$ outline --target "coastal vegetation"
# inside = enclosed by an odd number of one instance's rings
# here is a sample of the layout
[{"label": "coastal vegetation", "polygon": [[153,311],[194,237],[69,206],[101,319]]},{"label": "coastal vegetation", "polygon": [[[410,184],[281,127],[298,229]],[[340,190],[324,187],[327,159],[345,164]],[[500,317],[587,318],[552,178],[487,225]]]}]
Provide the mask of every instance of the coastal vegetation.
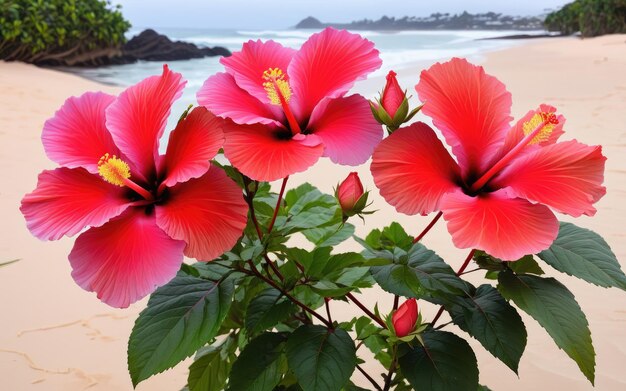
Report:
[{"label": "coastal vegetation", "polygon": [[573,34],[579,32],[584,37],[592,37],[607,34],[622,33],[626,33],[626,0],[578,0],[567,4],[560,9],[547,15],[545,21],[545,27],[550,31],[558,31],[564,34]]},{"label": "coastal vegetation", "polygon": [[61,64],[70,65],[103,56],[116,56],[125,42],[125,34],[131,25],[123,16],[119,6],[113,6],[108,0],[0,0],[0,59],[42,64]]},{"label": "coastal vegetation", "polygon": [[500,13],[491,12],[472,14],[465,11],[459,14],[441,13],[434,13],[426,17],[412,17],[406,16],[399,18],[384,16],[377,20],[366,19],[345,23],[324,23],[313,17],[307,17],[297,24],[295,28],[312,29],[317,29],[329,26],[354,30],[435,30],[439,29],[454,30],[501,30],[505,29],[526,30],[536,30],[542,28],[543,18],[532,16],[528,17],[504,15]]}]

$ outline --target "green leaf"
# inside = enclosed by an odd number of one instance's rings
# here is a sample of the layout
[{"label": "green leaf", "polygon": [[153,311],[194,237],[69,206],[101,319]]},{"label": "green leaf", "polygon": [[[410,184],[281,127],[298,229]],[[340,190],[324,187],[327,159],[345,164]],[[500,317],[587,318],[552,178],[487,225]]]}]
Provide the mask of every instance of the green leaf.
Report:
[{"label": "green leaf", "polygon": [[506,263],[509,267],[513,271],[518,274],[530,274],[543,275],[544,272],[539,265],[532,255],[527,255],[519,260],[512,262],[508,262]]},{"label": "green leaf", "polygon": [[318,189],[307,183],[288,191],[285,197],[286,208],[288,217],[279,219],[276,224],[277,228],[284,229],[290,233],[336,223],[336,217],[340,208],[338,202],[333,196],[321,193]]},{"label": "green leaf", "polygon": [[[444,261],[432,251],[417,242],[407,253],[397,247],[391,255],[392,264],[380,266],[374,266],[370,268],[372,275],[376,281],[384,290],[397,295],[408,297],[422,298],[428,296],[439,296],[449,294],[456,295],[461,294],[467,289],[466,285]],[[380,252],[377,256],[388,256]]]},{"label": "green leaf", "polygon": [[478,370],[476,358],[473,351],[466,341],[452,333],[441,331],[428,331],[422,334],[423,344],[411,348],[408,344],[401,345],[399,362],[402,373],[413,387],[422,391],[475,391],[478,387]]},{"label": "green leaf", "polygon": [[350,238],[354,233],[355,226],[353,224],[340,222],[338,224],[320,228],[314,228],[302,231],[302,233],[307,239],[318,247],[334,246]]},{"label": "green leaf", "polygon": [[245,319],[245,326],[248,333],[253,334],[257,332],[271,328],[280,322],[286,319],[297,310],[294,304],[279,291],[274,288],[267,288],[253,298],[247,308]]},{"label": "green leaf", "polygon": [[265,333],[252,340],[243,350],[240,355],[234,363],[231,371],[229,383],[229,390],[236,391],[272,391],[276,385],[280,382],[283,373],[286,372],[286,361],[283,353],[286,337],[284,334],[274,333]]},{"label": "green leaf", "polygon": [[189,368],[188,383],[189,391],[219,391],[223,390],[231,368],[231,363],[228,359],[231,354],[230,350],[226,345],[234,347],[237,346],[233,343],[226,343],[219,347],[209,347],[201,350],[195,360]]},{"label": "green leaf", "polygon": [[534,318],[550,335],[558,346],[566,352],[578,365],[581,371],[593,385],[595,370],[595,354],[589,329],[587,319],[570,291],[558,281],[552,278],[543,278],[531,275],[516,275],[510,271],[500,273],[498,280],[498,289],[506,299],[511,300],[521,309]]},{"label": "green leaf", "polygon": [[604,287],[617,287],[626,291],[626,276],[622,270],[616,256],[603,238],[594,232],[577,226],[571,223],[561,222],[558,236],[550,248],[538,254],[541,259],[556,269],[569,275],[574,276],[596,285]]},{"label": "green leaf", "polygon": [[407,233],[400,224],[396,222],[392,222],[389,227],[384,227],[382,231],[377,229],[371,231],[365,239],[365,244],[372,249],[377,250],[388,249],[392,249],[397,247],[407,251],[413,246],[413,237],[407,234]]},{"label": "green leaf", "polygon": [[340,329],[330,330],[320,325],[304,325],[299,328],[289,337],[286,347],[286,353],[290,369],[292,369],[304,391],[339,391],[348,381],[356,366],[356,351],[354,343],[346,331]]},{"label": "green leaf", "polygon": [[522,320],[517,312],[500,294],[496,289],[489,285],[480,285],[473,295],[462,298],[458,298],[456,304],[449,309],[453,322],[476,339],[492,354],[517,373],[519,362],[526,345],[527,333]]},{"label": "green leaf", "polygon": [[133,386],[153,375],[171,367],[191,355],[199,348],[214,338],[230,307],[234,290],[232,281],[227,279],[218,284],[201,278],[189,276],[179,273],[172,281],[156,290],[151,296],[146,309],[141,312],[133,328],[128,345],[128,366]]}]

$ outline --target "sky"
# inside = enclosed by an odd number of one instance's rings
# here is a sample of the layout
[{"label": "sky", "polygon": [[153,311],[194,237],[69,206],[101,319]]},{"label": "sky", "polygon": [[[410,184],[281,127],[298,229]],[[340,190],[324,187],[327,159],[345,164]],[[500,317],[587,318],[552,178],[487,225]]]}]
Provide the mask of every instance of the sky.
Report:
[{"label": "sky", "polygon": [[441,0],[433,1],[411,0],[188,0],[112,0],[121,5],[124,16],[136,27],[170,27],[254,29],[283,29],[293,26],[306,16],[313,16],[325,22],[347,22],[364,18],[377,19],[384,15],[400,17],[405,16],[426,16],[436,12],[460,13],[465,10],[472,13],[492,11],[512,15],[536,15],[544,13],[548,9],[558,8],[572,0],[528,0],[520,1],[498,0]]}]

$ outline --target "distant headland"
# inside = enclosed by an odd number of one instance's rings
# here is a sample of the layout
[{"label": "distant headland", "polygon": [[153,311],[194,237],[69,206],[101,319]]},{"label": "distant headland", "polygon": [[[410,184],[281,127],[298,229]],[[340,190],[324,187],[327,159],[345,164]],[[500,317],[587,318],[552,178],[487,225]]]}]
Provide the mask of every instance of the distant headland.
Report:
[{"label": "distant headland", "polygon": [[407,16],[399,18],[384,16],[377,20],[366,19],[345,23],[325,23],[311,16],[304,19],[294,27],[298,29],[319,29],[330,26],[338,28],[354,30],[386,30],[390,31],[407,30],[524,30],[544,30],[544,18],[537,16],[510,16],[492,12],[472,14],[465,11],[459,14],[441,13],[434,13],[427,17],[411,17]]}]

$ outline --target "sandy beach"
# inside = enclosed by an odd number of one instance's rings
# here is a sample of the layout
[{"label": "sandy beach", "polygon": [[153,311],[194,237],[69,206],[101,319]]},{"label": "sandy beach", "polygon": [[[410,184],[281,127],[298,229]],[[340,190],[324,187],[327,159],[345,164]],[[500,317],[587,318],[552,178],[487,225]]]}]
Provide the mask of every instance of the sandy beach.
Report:
[{"label": "sandy beach", "polygon": [[[120,88],[102,85],[68,74],[21,64],[0,62],[0,184],[0,237],[0,262],[20,258],[19,262],[0,269],[0,376],[4,390],[124,391],[133,389],[126,368],[126,343],[136,317],[146,303],[146,299],[125,310],[112,309],[78,287],[72,280],[67,256],[74,240],[65,238],[56,242],[42,242],[31,236],[18,209],[21,197],[34,189],[39,171],[56,166],[46,158],[40,140],[40,134],[44,121],[53,115],[67,97],[92,90],[116,93]],[[487,54],[482,62],[488,72],[504,82],[513,95],[513,114],[517,118],[541,103],[552,103],[567,119],[563,140],[575,138],[584,143],[603,145],[607,161],[605,184],[609,192],[597,205],[597,216],[575,219],[576,224],[596,231],[605,238],[626,268],[626,189],[626,35],[614,35],[582,40],[574,38],[537,39],[512,48]],[[478,357],[481,383],[495,390],[536,390],[565,389],[572,391],[593,389],[572,361],[554,345],[547,333],[531,318],[523,316],[529,335],[528,344],[520,365],[519,378],[474,341],[470,341]],[[588,318],[597,355],[596,390],[626,390],[626,375],[623,368],[626,357],[626,292],[596,287],[560,274],[559,279],[571,289]],[[366,164],[356,170],[372,193],[376,214],[367,218],[367,227],[355,220],[358,236],[396,220],[416,235],[430,221],[429,217],[399,215],[378,196]],[[325,158],[306,174],[293,175],[291,186],[309,181],[327,193],[354,168],[334,166]],[[434,250],[456,269],[467,252],[454,249],[443,224],[439,224],[423,241]],[[143,382],[136,390],[179,390],[186,382],[188,360],[171,370]],[[392,295],[369,289],[362,294],[363,301],[373,308],[377,300],[383,313],[390,308]],[[420,68],[398,70],[400,83],[411,92],[417,80]],[[376,78],[360,83],[355,90],[371,98],[383,85],[383,78]],[[332,307],[342,320],[360,314],[358,309],[333,301]],[[419,303],[425,319],[431,319],[437,308]],[[359,250],[352,241],[342,244],[341,249]],[[475,273],[468,279],[478,283],[483,278]],[[367,371],[376,375],[381,369],[372,365]],[[462,333],[452,325],[448,329]],[[561,220],[574,221],[560,215]]]}]

